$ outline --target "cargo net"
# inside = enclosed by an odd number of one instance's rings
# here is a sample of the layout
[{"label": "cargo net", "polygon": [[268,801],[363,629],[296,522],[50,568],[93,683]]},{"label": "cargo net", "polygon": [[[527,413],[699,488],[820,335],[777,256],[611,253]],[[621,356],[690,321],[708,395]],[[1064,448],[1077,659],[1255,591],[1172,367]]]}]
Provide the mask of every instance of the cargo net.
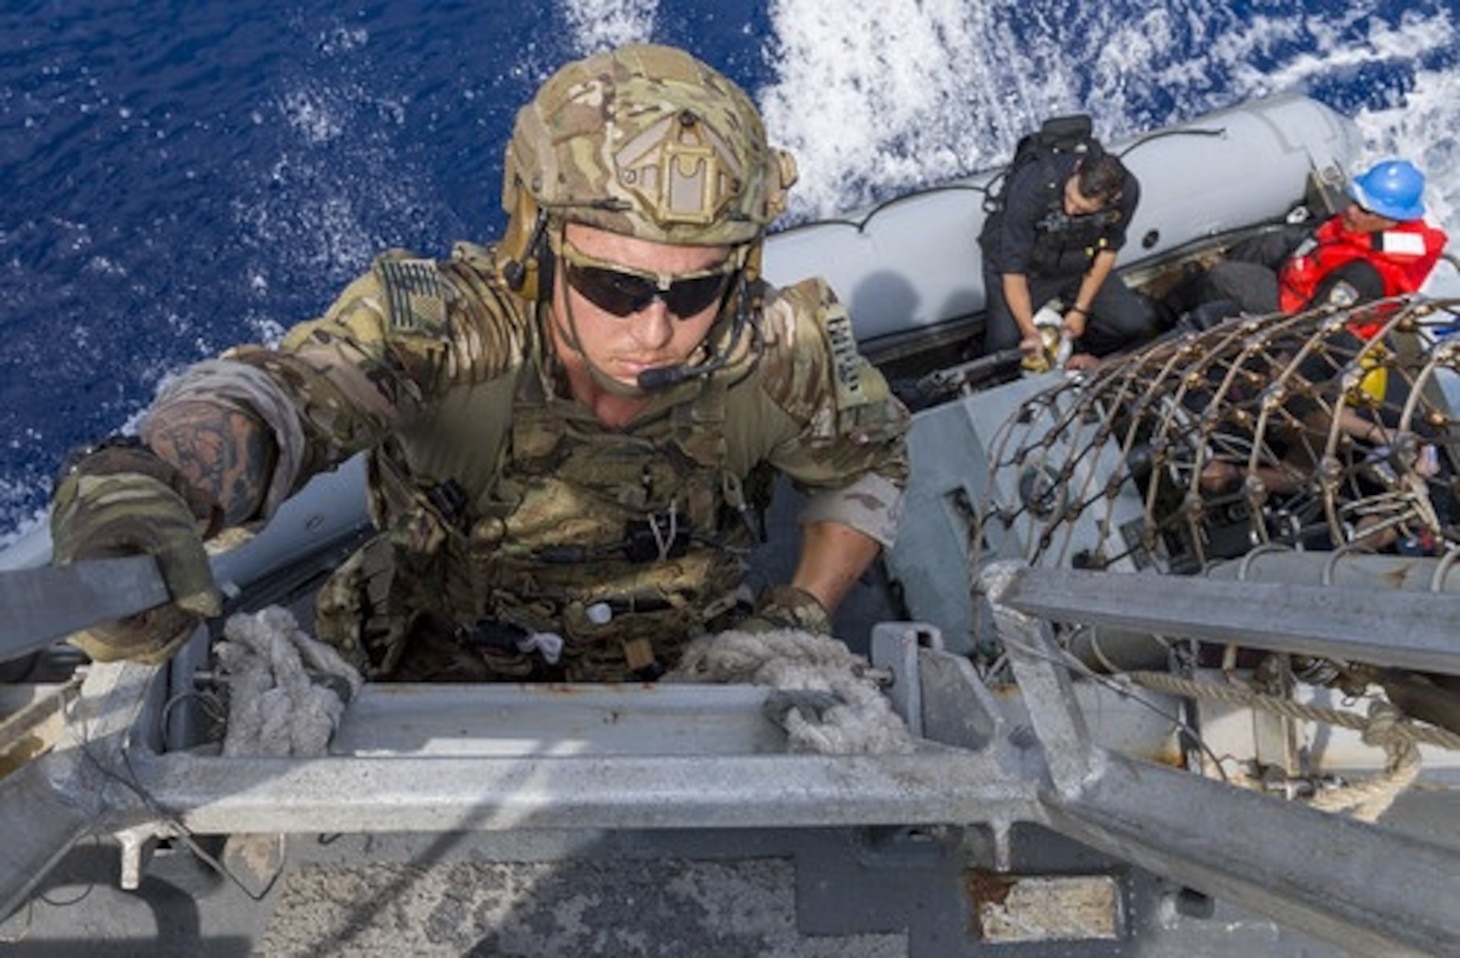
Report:
[{"label": "cargo net", "polygon": [[993,558],[1021,558],[1033,564],[1102,569],[1142,569],[1187,574],[1265,546],[1441,555],[1460,546],[1456,459],[1460,437],[1445,391],[1460,381],[1460,334],[1460,300],[1411,299],[1287,316],[1237,317],[1207,330],[1178,332],[1086,378],[1069,378],[1024,400],[992,438],[984,500],[976,505],[975,567]]}]

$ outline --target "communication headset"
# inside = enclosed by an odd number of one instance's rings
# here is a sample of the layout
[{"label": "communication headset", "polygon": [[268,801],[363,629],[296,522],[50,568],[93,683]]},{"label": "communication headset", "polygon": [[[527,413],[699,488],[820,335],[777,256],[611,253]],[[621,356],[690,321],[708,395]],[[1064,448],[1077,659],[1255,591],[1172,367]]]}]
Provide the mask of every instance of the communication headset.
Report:
[{"label": "communication headset", "polygon": [[[513,175],[512,208],[505,234],[499,244],[500,274],[507,287],[529,301],[545,301],[551,298],[554,269],[553,254],[547,237],[548,215],[538,204],[536,198],[519,176]],[[508,164],[513,165],[513,159],[509,155]]]},{"label": "communication headset", "polygon": [[707,376],[728,365],[738,352],[742,337],[749,331],[752,369],[758,362],[764,346],[759,320],[762,303],[762,285],[759,280],[751,278],[751,268],[748,263],[741,271],[735,294],[736,302],[729,329],[722,346],[717,346],[705,360],[697,364],[683,364],[646,369],[638,374],[637,383],[640,389],[650,392],[666,389],[692,378]]},{"label": "communication headset", "polygon": [[[552,299],[555,270],[555,258],[547,232],[550,218],[518,178],[515,182],[514,211],[505,234],[499,245],[500,276],[508,288],[529,301],[546,302]],[[757,241],[746,255],[735,289],[735,305],[728,332],[707,358],[696,364],[681,364],[644,370],[637,377],[638,387],[647,392],[665,390],[689,379],[709,375],[725,367],[736,357],[743,339],[749,332],[753,361],[758,362],[763,343],[759,322],[764,286],[760,280],[762,245]]]}]

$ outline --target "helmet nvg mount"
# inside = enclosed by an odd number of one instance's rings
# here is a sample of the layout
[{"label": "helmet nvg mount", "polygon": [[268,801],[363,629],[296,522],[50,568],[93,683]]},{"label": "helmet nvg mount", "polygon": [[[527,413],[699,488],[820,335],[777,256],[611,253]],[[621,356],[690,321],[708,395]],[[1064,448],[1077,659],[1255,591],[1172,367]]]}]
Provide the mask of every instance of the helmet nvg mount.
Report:
[{"label": "helmet nvg mount", "polygon": [[796,178],[792,155],[769,145],[759,113],[750,98],[728,78],[681,50],[657,45],[629,45],[574,61],[557,70],[518,113],[506,155],[502,204],[510,219],[498,256],[509,284],[530,299],[540,295],[537,275],[546,219],[578,223],[647,240],[678,245],[759,245],[769,224],[785,207],[786,191]]},{"label": "helmet nvg mount", "polygon": [[1419,219],[1424,215],[1425,209],[1422,198],[1425,186],[1425,175],[1407,160],[1388,160],[1379,163],[1354,179],[1349,188],[1350,195],[1360,206],[1381,216],[1401,222]]}]

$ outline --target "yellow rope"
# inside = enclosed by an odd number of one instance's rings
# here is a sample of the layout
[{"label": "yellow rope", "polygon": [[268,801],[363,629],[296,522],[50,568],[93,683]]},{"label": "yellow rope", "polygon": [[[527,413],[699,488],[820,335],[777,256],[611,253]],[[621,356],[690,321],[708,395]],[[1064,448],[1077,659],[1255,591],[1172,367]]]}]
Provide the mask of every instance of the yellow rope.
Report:
[{"label": "yellow rope", "polygon": [[[1137,671],[1128,674],[1131,680],[1143,686],[1191,698],[1208,698],[1246,707],[1260,707],[1286,717],[1299,720],[1332,724],[1362,732],[1368,729],[1372,720],[1354,713],[1334,708],[1304,704],[1280,697],[1256,692],[1236,686],[1191,680],[1161,672]],[[1419,744],[1427,744],[1451,750],[1460,750],[1460,734],[1441,728],[1399,720],[1394,726],[1394,734],[1403,740]]]},{"label": "yellow rope", "polygon": [[1364,742],[1385,749],[1386,761],[1384,772],[1369,779],[1315,794],[1309,805],[1323,811],[1351,811],[1352,818],[1374,823],[1418,776],[1421,764],[1418,742],[1450,749],[1460,749],[1460,735],[1437,727],[1416,725],[1403,719],[1402,713],[1389,702],[1373,701],[1367,717],[1337,709],[1306,704],[1229,685],[1195,681],[1160,672],[1138,671],[1129,674],[1132,681],[1149,688],[1191,698],[1206,698],[1244,707],[1262,708],[1291,719],[1332,724],[1360,731]]},{"label": "yellow rope", "polygon": [[1354,782],[1343,787],[1316,794],[1310,803],[1313,807],[1328,811],[1351,810],[1354,818],[1373,823],[1418,776],[1421,764],[1418,747],[1398,730],[1403,728],[1400,711],[1387,702],[1375,701],[1370,707],[1370,723],[1363,733],[1365,743],[1384,747],[1387,758],[1385,772],[1365,781]]}]

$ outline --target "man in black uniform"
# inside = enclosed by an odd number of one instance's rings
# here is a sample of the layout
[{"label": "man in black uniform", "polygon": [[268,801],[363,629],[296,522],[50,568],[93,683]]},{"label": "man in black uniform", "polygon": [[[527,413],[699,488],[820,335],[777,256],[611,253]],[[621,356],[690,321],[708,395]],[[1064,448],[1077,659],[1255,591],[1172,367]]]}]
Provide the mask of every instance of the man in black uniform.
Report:
[{"label": "man in black uniform", "polygon": [[1010,176],[1002,208],[989,217],[980,236],[987,303],[985,351],[991,353],[1017,346],[1030,356],[1040,355],[1044,348],[1034,321],[1035,312],[1054,298],[1062,303],[1063,333],[1076,349],[1070,365],[1077,367],[1155,336],[1159,331],[1158,311],[1150,301],[1128,289],[1118,278],[1107,282],[1126,237],[1126,230],[1139,202],[1139,183],[1123,164],[1092,141],[1084,152],[1049,153],[1015,170]]}]

